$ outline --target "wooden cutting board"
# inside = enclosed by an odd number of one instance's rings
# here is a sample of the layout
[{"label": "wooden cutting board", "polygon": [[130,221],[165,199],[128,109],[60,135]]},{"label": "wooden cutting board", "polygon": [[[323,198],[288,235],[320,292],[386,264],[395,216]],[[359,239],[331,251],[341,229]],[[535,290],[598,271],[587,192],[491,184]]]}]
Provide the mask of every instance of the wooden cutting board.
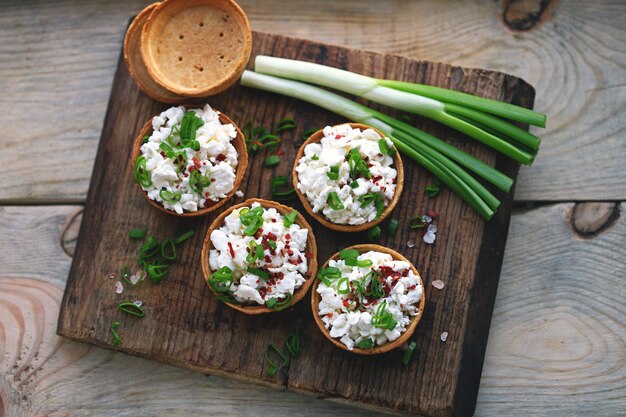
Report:
[{"label": "wooden cutting board", "polygon": [[[434,198],[425,197],[425,186],[433,181],[426,171],[404,157],[406,183],[402,198],[392,216],[401,221],[396,236],[383,235],[381,243],[402,253],[418,267],[425,282],[427,301],[423,319],[413,337],[418,345],[409,367],[401,364],[402,350],[376,356],[361,357],[339,349],[326,340],[314,324],[308,296],[298,305],[284,312],[253,317],[244,315],[217,301],[210,293],[201,273],[200,252],[205,232],[216,215],[193,220],[165,215],[149,205],[132,182],[131,144],[140,127],[151,117],[167,107],[146,97],[137,88],[120,59],[115,78],[89,190],[81,230],[61,308],[57,333],[69,338],[213,374],[251,381],[371,408],[433,416],[472,415],[474,411],[489,328],[509,224],[512,194],[495,193],[503,202],[495,217],[486,223],[447,188]],[[535,90],[519,78],[490,71],[463,68],[323,44],[264,33],[254,33],[253,56],[263,54],[314,61],[368,75],[431,84],[532,107]],[[285,153],[279,166],[270,169],[263,165],[264,152],[252,155],[248,177],[242,189],[246,197],[271,198],[269,183],[273,175],[289,175],[304,130],[346,121],[338,116],[299,101],[236,86],[208,101],[211,105],[229,115],[241,128],[249,121],[270,127],[284,117],[294,117],[299,123],[297,131],[284,133],[280,149]],[[135,265],[138,243],[127,239],[128,229],[142,227],[159,238],[178,235],[192,228],[197,234],[180,249],[180,259],[164,282],[154,285],[147,281],[118,295],[115,291],[115,280],[107,277],[126,263]],[[515,178],[519,165],[462,135],[427,120],[413,118],[416,126],[452,143]],[[274,377],[268,377],[264,354],[269,342],[281,346],[289,334],[300,333],[308,344],[303,353]],[[365,241],[365,234],[343,234],[330,231],[309,219],[318,240],[320,264],[340,248]],[[426,245],[417,232],[408,229],[408,217],[429,211],[436,210],[438,231],[435,245]],[[124,300],[141,300],[147,313],[143,319],[123,316],[115,306]],[[109,328],[113,321],[120,321],[121,344],[114,348]],[[430,283],[438,278],[446,284],[442,290],[435,289]],[[302,206],[295,200],[291,204],[303,214]],[[441,341],[441,333],[448,332],[447,341]],[[226,206],[243,201],[237,198]]]}]

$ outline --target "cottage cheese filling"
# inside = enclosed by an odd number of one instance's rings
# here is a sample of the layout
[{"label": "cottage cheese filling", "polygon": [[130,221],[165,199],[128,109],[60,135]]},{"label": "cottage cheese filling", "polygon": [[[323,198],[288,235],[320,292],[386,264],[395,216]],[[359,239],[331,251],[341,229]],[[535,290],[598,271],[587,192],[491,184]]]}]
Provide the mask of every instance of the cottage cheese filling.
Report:
[{"label": "cottage cheese filling", "polygon": [[[340,273],[322,280],[316,289],[321,297],[318,314],[332,338],[339,339],[350,351],[355,347],[366,349],[396,340],[404,332],[414,316],[419,313],[418,307],[423,291],[419,275],[414,274],[408,262],[395,260],[388,254],[372,251],[358,255],[357,260],[366,263],[369,259],[372,265],[365,267],[346,265],[346,260],[341,259],[329,261],[329,267],[338,269]],[[317,275],[321,277],[326,273],[324,269]],[[378,281],[373,285],[373,279]]]},{"label": "cottage cheese filling", "polygon": [[307,145],[296,169],[298,180],[297,187],[306,197],[315,213],[320,212],[333,223],[355,225],[366,223],[377,219],[393,197],[396,187],[397,172],[393,167],[393,158],[384,150],[393,148],[392,143],[387,137],[383,140],[387,146],[379,143],[383,138],[373,129],[360,130],[352,128],[347,124],[332,127],[328,126],[323,129],[324,136],[320,142]]},{"label": "cottage cheese filling", "polygon": [[[253,303],[269,306],[277,301],[289,299],[308,277],[308,258],[310,254],[306,252],[308,229],[302,228],[294,222],[286,226],[285,219],[275,208],[262,209],[262,223],[253,236],[245,235],[247,227],[242,221],[241,214],[262,206],[256,202],[249,207],[237,209],[227,216],[223,226],[211,233],[210,238],[215,248],[209,253],[209,262],[212,272],[227,267],[232,273],[233,280],[228,291],[238,303]],[[272,302],[267,301],[273,298]]]},{"label": "cottage cheese filling", "polygon": [[[145,169],[150,179],[141,184],[143,190],[147,192],[149,198],[158,202],[166,208],[180,214],[185,211],[192,212],[211,206],[228,195],[234,186],[238,161],[238,154],[232,142],[238,133],[232,124],[222,125],[219,120],[219,113],[215,111],[207,104],[201,109],[186,110],[183,106],[170,108],[152,119],[153,132],[141,147],[141,155],[145,160]],[[194,112],[197,120],[185,121],[185,117],[192,120],[190,112]]]}]

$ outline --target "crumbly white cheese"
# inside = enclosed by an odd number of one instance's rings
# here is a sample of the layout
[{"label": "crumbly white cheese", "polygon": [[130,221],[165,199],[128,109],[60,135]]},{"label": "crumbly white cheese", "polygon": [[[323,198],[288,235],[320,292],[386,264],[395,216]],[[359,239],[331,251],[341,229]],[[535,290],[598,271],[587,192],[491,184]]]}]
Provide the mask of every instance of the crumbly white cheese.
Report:
[{"label": "crumbly white cheese", "polygon": [[[339,268],[343,277],[349,280],[351,292],[346,294],[339,293],[337,289],[339,279],[332,280],[330,287],[321,281],[316,290],[321,296],[318,313],[331,337],[338,339],[351,350],[361,341],[370,338],[374,345],[382,345],[397,339],[404,332],[411,321],[411,317],[419,314],[418,307],[423,291],[419,275],[414,274],[408,262],[395,260],[389,254],[373,251],[369,251],[358,256],[358,260],[372,260],[372,265],[368,267],[347,266],[344,260],[331,260],[328,266]],[[384,294],[380,299],[359,298],[354,281],[361,281],[365,289],[372,284],[370,277],[366,277],[372,269],[381,273]],[[373,326],[371,322],[379,306],[386,301],[386,310],[391,313],[397,324],[392,330]]]},{"label": "crumbly white cheese", "polygon": [[[386,207],[395,194],[397,172],[393,167],[393,157],[381,153],[378,142],[382,137],[372,129],[354,129],[348,124],[333,126],[324,127],[324,136],[319,143],[311,143],[305,147],[303,156],[299,161],[296,171],[298,176],[298,188],[306,197],[315,213],[320,212],[333,223],[356,225],[373,221],[377,216],[375,204],[369,204],[362,208],[358,198],[369,193],[382,195]],[[372,179],[362,177],[350,178],[350,167],[347,158],[350,150],[359,148],[360,156],[367,162]],[[345,208],[340,210],[333,209],[327,203],[328,195],[334,191]],[[338,167],[338,179],[331,179],[328,175],[332,167]],[[359,187],[353,188],[349,185],[355,180]],[[389,139],[384,138],[391,149],[392,143]]]},{"label": "crumbly white cheese", "polygon": [[[184,171],[178,171],[173,159],[166,157],[160,145],[168,140],[179,143],[178,130],[186,110],[183,106],[169,108],[152,119],[153,132],[146,143],[141,146],[141,154],[146,158],[146,169],[150,172],[152,184],[147,187],[142,187],[150,199],[157,201],[166,208],[182,215],[184,211],[193,212],[211,205],[226,197],[233,189],[238,161],[238,154],[232,142],[238,133],[232,124],[222,125],[219,120],[219,113],[215,111],[207,104],[201,109],[191,109],[205,123],[197,129],[196,138],[200,145],[200,149],[196,151],[188,147],[184,150],[187,157],[187,163]],[[193,190],[189,185],[190,169],[197,169],[199,173],[210,178],[210,184],[199,193]],[[180,200],[172,203],[163,200],[160,195],[161,190],[180,193]]]},{"label": "crumbly white cheese", "polygon": [[[256,303],[263,306],[270,297],[279,300],[293,294],[308,278],[308,261],[306,253],[307,247],[308,229],[302,228],[295,222],[288,227],[284,227],[284,217],[274,208],[265,209],[263,215],[264,222],[256,236],[248,236],[242,233],[246,228],[239,219],[242,208],[235,210],[226,217],[223,226],[213,231],[210,238],[215,248],[209,252],[209,263],[212,271],[225,267],[232,269],[234,280],[229,290],[237,301],[244,303]],[[263,245],[264,255],[262,259],[257,259],[251,264],[247,262],[250,241]],[[260,268],[271,274],[267,281],[248,271],[249,267]],[[267,240],[273,240],[277,246],[273,250],[269,245]],[[259,203],[255,202],[249,208],[259,207]]]}]

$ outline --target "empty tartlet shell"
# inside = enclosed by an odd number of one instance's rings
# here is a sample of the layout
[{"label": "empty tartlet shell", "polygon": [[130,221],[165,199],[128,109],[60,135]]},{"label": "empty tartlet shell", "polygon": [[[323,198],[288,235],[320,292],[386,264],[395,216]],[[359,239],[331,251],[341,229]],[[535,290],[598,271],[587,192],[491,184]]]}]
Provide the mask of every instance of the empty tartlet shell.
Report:
[{"label": "empty tartlet shell", "polygon": [[[397,172],[395,194],[379,218],[359,225],[339,224],[331,222],[322,212],[314,213],[312,207],[305,194],[300,191],[298,187],[298,174],[296,170],[300,160],[304,154],[304,150],[306,146],[312,143],[319,143],[324,136],[323,128],[310,136],[300,147],[296,156],[292,173],[292,178],[294,189],[304,208],[312,217],[326,227],[336,231],[345,232],[360,232],[372,228],[381,222],[393,211],[399,200],[402,192],[404,180],[404,173],[402,161],[397,148],[393,158],[394,163],[393,167]],[[354,129],[361,129],[362,132],[366,129],[373,129],[382,137],[387,137],[382,132],[370,126],[358,123],[347,123]]]},{"label": "empty tartlet shell", "polygon": [[[223,205],[234,196],[246,174],[248,165],[248,155],[243,134],[235,123],[227,116],[215,109],[212,109],[219,113],[219,119],[222,124],[232,124],[237,132],[237,136],[231,142],[236,149],[238,154],[238,164],[236,168],[236,177],[233,185],[233,189],[228,193],[226,197],[209,207],[203,208],[193,212],[184,211],[181,215],[172,210],[167,209],[156,201],[149,198],[146,191],[143,190],[140,184],[137,185],[145,198],[151,205],[159,210],[168,214],[180,217],[193,217],[202,216],[214,211]],[[144,125],[134,141],[131,156],[131,167],[134,169],[136,159],[141,155],[142,138],[146,135],[150,136],[153,131],[152,124],[152,117]],[[193,106],[186,106],[187,109],[194,108]]]},{"label": "empty tartlet shell", "polygon": [[[336,346],[342,349],[356,354],[371,355],[385,353],[401,346],[412,336],[423,315],[425,303],[425,290],[423,281],[414,265],[399,253],[389,248],[374,244],[358,244],[344,249],[357,249],[360,254],[370,251],[374,251],[389,254],[396,260],[408,262],[413,273],[420,277],[420,283],[423,289],[418,308],[418,314],[412,317],[410,323],[403,334],[397,339],[380,346],[376,346],[371,349],[361,349],[356,347],[351,350],[337,339],[331,337],[320,317],[318,313],[319,311],[320,296],[316,289],[320,284],[320,280],[316,278],[315,283],[312,289],[311,305],[315,322],[323,334]],[[339,259],[339,251],[327,260],[321,268],[322,269],[327,267],[330,261]]]},{"label": "empty tartlet shell", "polygon": [[[180,96],[198,98],[217,94],[227,89],[239,79],[251,55],[252,43],[252,34],[250,24],[243,10],[232,0],[165,0],[156,6],[148,18],[142,30],[140,42],[141,55],[151,78],[165,89]],[[200,10],[202,6],[211,9],[204,16],[213,22],[196,22],[195,17],[202,21]],[[181,17],[177,16],[191,8],[196,8],[193,15]],[[178,62],[172,60],[178,54]],[[207,32],[200,35],[200,31]]]},{"label": "empty tartlet shell", "polygon": [[162,102],[174,104],[183,102],[186,98],[173,93],[169,91],[154,81],[150,76],[141,55],[140,48],[140,39],[143,28],[148,18],[154,9],[159,3],[153,3],[144,8],[134,19],[128,29],[124,40],[123,51],[124,60],[129,73],[141,91],[153,99]]},{"label": "empty tartlet shell", "polygon": [[[206,234],[203,244],[201,259],[202,268],[205,281],[208,286],[208,280],[213,272],[210,267],[209,262],[209,253],[214,247],[210,237],[213,231],[223,226],[225,218],[235,210],[244,207],[250,207],[253,203],[258,202],[264,209],[274,208],[283,216],[295,209],[275,202],[262,199],[251,198],[226,210],[217,217],[211,225]],[[293,296],[290,308],[302,299],[306,295],[314,280],[317,272],[317,247],[315,237],[311,227],[302,215],[299,212],[295,222],[302,228],[306,228],[308,231],[306,251],[313,256],[306,258],[308,261],[308,267],[307,271],[309,278],[305,280],[302,286],[295,290]],[[225,302],[227,305],[245,314],[254,315],[266,313],[278,312],[265,306],[255,305],[241,305]],[[209,289],[213,294],[213,291],[209,285]]]}]

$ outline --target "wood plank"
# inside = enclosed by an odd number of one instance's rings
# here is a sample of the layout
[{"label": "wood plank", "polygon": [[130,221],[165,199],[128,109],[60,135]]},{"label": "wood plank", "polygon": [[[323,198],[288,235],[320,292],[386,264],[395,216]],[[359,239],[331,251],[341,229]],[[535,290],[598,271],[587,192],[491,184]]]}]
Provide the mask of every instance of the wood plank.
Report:
[{"label": "wood plank", "polygon": [[[178,235],[192,227],[197,233],[163,285],[133,287],[123,299],[139,297],[149,312],[143,320],[121,319],[129,335],[117,349],[130,353],[207,372],[255,381],[381,408],[432,415],[471,415],[475,404],[486,341],[511,209],[511,194],[497,193],[503,204],[490,222],[483,222],[471,208],[446,189],[435,200],[415,199],[415,190],[422,190],[431,180],[417,164],[406,163],[405,189],[395,214],[403,231],[411,214],[434,210],[441,214],[437,219],[439,243],[431,247],[423,244],[415,231],[383,239],[381,243],[404,254],[418,265],[426,282],[439,277],[457,276],[444,297],[430,301],[416,338],[420,355],[408,368],[401,365],[401,351],[365,358],[338,350],[328,343],[312,322],[309,304],[302,302],[289,313],[250,317],[229,309],[210,295],[200,271],[199,255],[204,232],[216,215],[197,219],[174,219],[151,208],[132,183],[132,164],[124,156],[129,155],[133,137],[147,119],[164,107],[140,94],[121,62],[116,77],[94,171],[83,224],[59,319],[59,334],[96,345],[112,347],[108,324],[121,318],[115,306],[122,300],[114,292],[114,280],[108,279],[108,273],[126,263],[132,264],[136,245],[118,245],[126,240],[126,229],[142,225],[163,235]],[[253,57],[259,53],[316,61],[375,76],[388,75],[410,81],[424,81],[528,106],[532,105],[533,89],[521,80],[499,73],[468,69],[331,46],[298,39],[254,33]],[[304,130],[344,121],[338,117],[304,102],[239,87],[213,98],[213,105],[241,124],[248,120],[270,127],[285,116],[304,121],[293,134],[298,138]],[[249,197],[270,198],[269,184],[271,175],[290,173],[298,146],[297,140],[282,144],[282,162],[276,169],[263,169],[263,155],[252,156],[244,193]],[[311,349],[289,365],[284,374],[276,378],[267,376],[262,354],[269,343],[282,344],[288,335],[297,332],[307,335]],[[460,135],[420,120],[419,127],[447,139],[514,178],[518,165],[480,144],[465,141]],[[321,261],[344,246],[366,240],[364,234],[340,235],[309,221],[314,227]],[[431,330],[440,324],[442,311],[450,312],[450,331],[454,341],[443,348]],[[407,248],[407,238],[418,241],[414,248]],[[304,213],[299,203],[293,206]]]},{"label": "wood plank", "polygon": [[[535,85],[538,90],[536,108],[549,113],[549,129],[537,131],[544,139],[540,155],[533,167],[522,169],[517,187],[516,200],[626,200],[626,184],[621,163],[626,157],[626,150],[623,146],[626,119],[619,116],[626,102],[626,49],[626,32],[622,30],[626,9],[621,1],[609,0],[589,2],[583,0],[560,2],[543,16],[541,24],[523,32],[512,32],[503,22],[504,7],[498,2],[478,0],[453,3],[433,0],[414,2],[395,0],[384,1],[328,0],[317,2],[275,0],[260,2],[244,0],[242,4],[250,18],[254,29],[417,58],[504,71],[521,77]],[[29,1],[0,3],[0,56],[11,56],[0,64],[0,109],[7,122],[0,143],[0,176],[33,164],[46,164],[54,168],[45,178],[30,170],[0,185],[0,201],[84,201],[121,41],[130,16],[138,12],[148,1],[132,0],[121,2],[65,0],[52,3]],[[44,151],[27,157],[20,151],[21,141],[38,142]],[[37,124],[30,123],[30,112],[36,107],[40,118]],[[542,2],[525,0],[510,3],[531,5]],[[58,111],[71,106],[72,112]],[[580,175],[580,166],[585,168],[585,175]]]},{"label": "wood plank", "polygon": [[[626,394],[623,382],[626,377],[623,354],[626,349],[626,310],[620,301],[626,295],[621,284],[626,278],[626,272],[617,261],[626,257],[626,216],[621,216],[607,229],[592,239],[581,239],[572,233],[570,215],[573,204],[556,204],[529,211],[516,211],[512,219],[478,399],[476,416],[544,416],[548,408],[552,415],[586,416],[613,416],[626,414]],[[0,344],[3,354],[0,367],[0,407],[7,416],[33,415],[153,415],[168,409],[182,415],[195,415],[209,410],[227,417],[245,414],[288,416],[294,415],[311,416],[337,413],[348,416],[363,416],[362,410],[309,397],[194,372],[66,340],[54,334],[58,310],[70,263],[59,244],[68,222],[81,208],[77,206],[7,207],[0,209],[0,247],[16,249],[0,252],[0,294],[11,288],[11,299],[0,297],[0,329],[11,329],[11,334],[0,331]],[[46,261],[32,265],[31,247]],[[17,360],[21,351],[38,353]],[[34,299],[38,300],[39,309],[30,308]]]}]

